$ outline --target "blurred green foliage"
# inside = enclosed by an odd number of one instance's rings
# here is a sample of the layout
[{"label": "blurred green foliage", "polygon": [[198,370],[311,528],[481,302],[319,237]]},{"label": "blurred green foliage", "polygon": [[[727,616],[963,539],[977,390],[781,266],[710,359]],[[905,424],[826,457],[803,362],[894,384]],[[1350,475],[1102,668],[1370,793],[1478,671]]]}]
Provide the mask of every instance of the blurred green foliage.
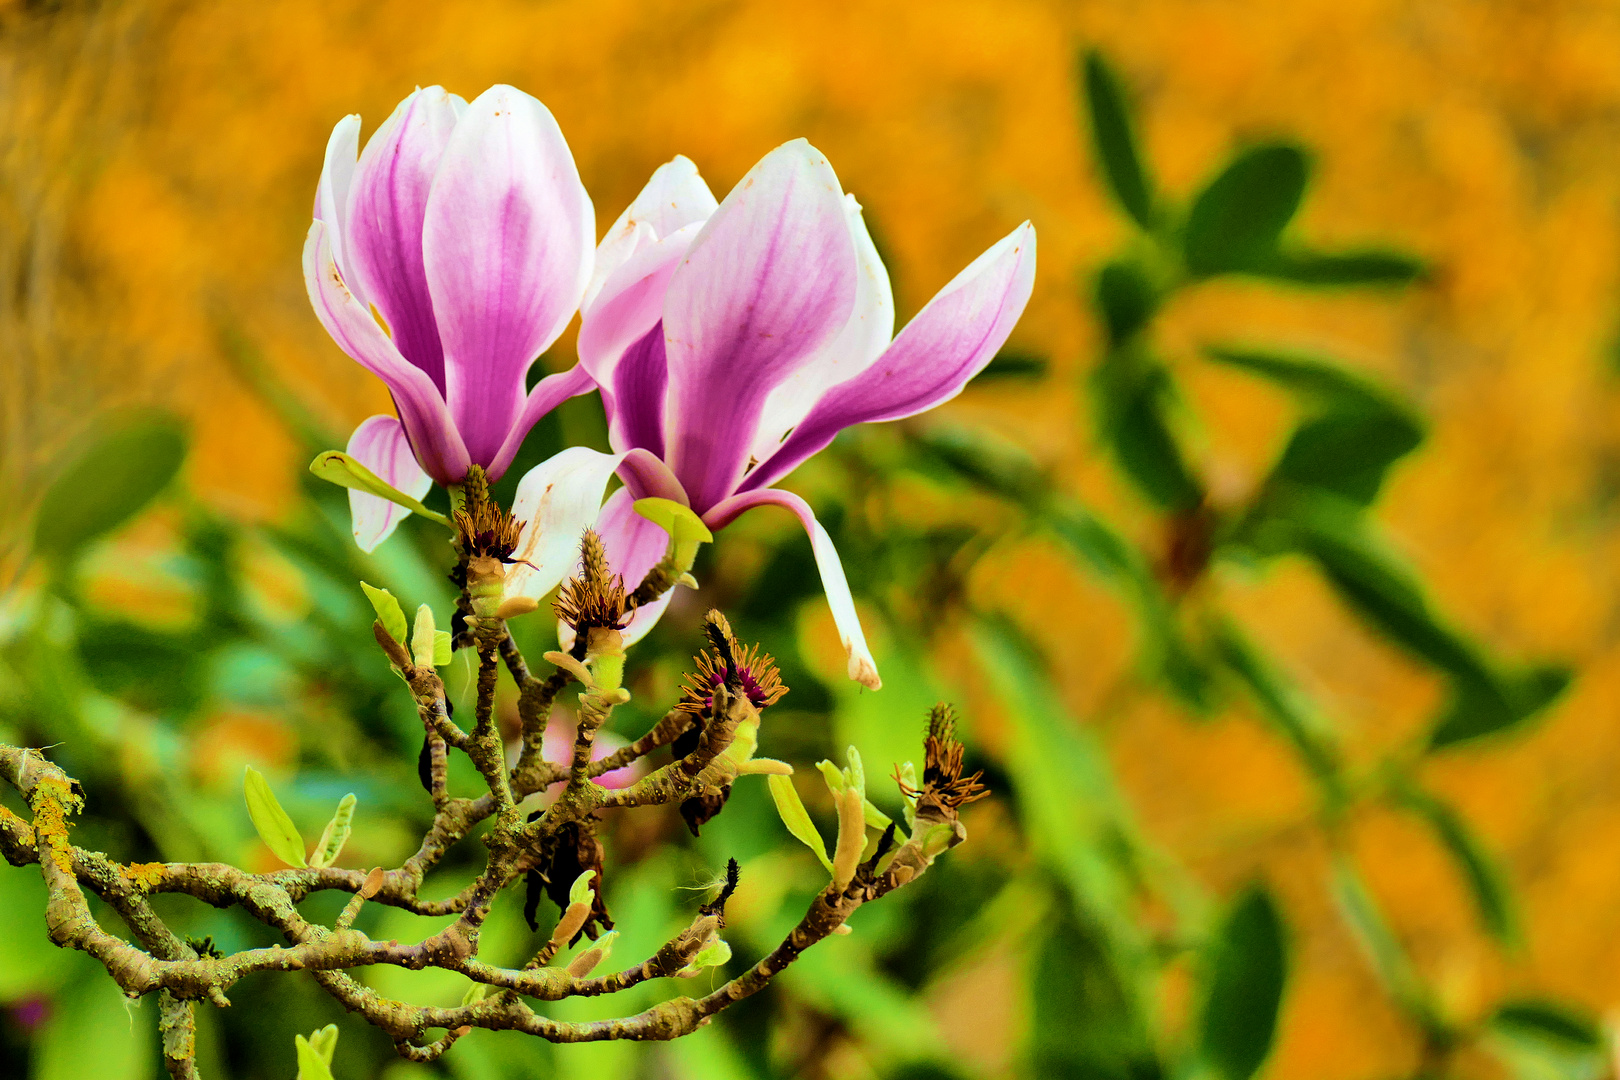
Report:
[{"label": "blurred green foliage", "polygon": [[[1197,721],[1242,700],[1291,751],[1318,793],[1317,826],[1333,854],[1331,880],[1321,882],[1424,1047],[1412,1075],[1442,1075],[1458,1048],[1479,1044],[1521,1077],[1596,1077],[1607,1051],[1601,1030],[1569,1004],[1505,1001],[1482,1023],[1447,1015],[1407,954],[1343,841],[1342,820],[1356,805],[1385,804],[1425,824],[1474,897],[1481,926],[1506,949],[1520,938],[1514,903],[1492,857],[1459,812],[1420,783],[1426,756],[1522,727],[1566,687],[1571,674],[1555,664],[1504,662],[1451,622],[1379,530],[1375,508],[1389,471],[1422,443],[1425,425],[1398,393],[1328,358],[1215,342],[1196,358],[1236,368],[1292,397],[1298,418],[1264,481],[1242,506],[1217,506],[1186,445],[1186,397],[1153,336],[1155,315],[1175,293],[1233,273],[1295,288],[1401,287],[1424,274],[1420,261],[1386,250],[1319,251],[1294,234],[1293,219],[1310,186],[1310,154],[1285,141],[1242,148],[1188,199],[1160,190],[1138,144],[1129,93],[1098,54],[1081,63],[1082,105],[1102,175],[1136,234],[1096,271],[1088,296],[1107,341],[1088,378],[1097,438],[1162,531],[1146,542],[1096,515],[1025,456],[977,432],[938,425],[847,432],[815,465],[818,514],[838,544],[885,673],[880,695],[818,674],[808,619],[823,602],[808,542],[798,532],[747,532],[757,556],[739,572],[707,550],[696,572],[742,636],[776,653],[792,695],[767,715],[760,749],[813,779],[812,762],[862,748],[879,808],[894,814],[900,801],[878,777],[916,751],[922,715],[970,674],[938,667],[933,638],[947,622],[969,625],[977,671],[1006,709],[1007,738],[996,756],[964,734],[995,795],[982,814],[995,842],[970,840],[913,887],[856,916],[853,933],[815,947],[774,986],[677,1044],[551,1047],[517,1036],[474,1032],[434,1067],[399,1063],[381,1034],[347,1021],[308,979],[254,976],[232,990],[233,1009],[199,1011],[204,1076],[282,1078],[295,1070],[294,1036],[336,1021],[343,1029],[330,1069],[339,1078],[592,1076],[953,1078],[975,1073],[945,1052],[928,991],[985,963],[1014,959],[1018,1002],[986,1001],[987,1014],[1019,1023],[1014,1074],[1036,1078],[1249,1078],[1264,1069],[1288,998],[1289,911],[1264,880],[1219,897],[1143,835],[1099,737],[1066,707],[1047,661],[1006,612],[976,608],[964,584],[975,562],[1006,532],[1044,533],[1125,600],[1139,623],[1140,681]],[[450,552],[441,529],[414,516],[371,557],[353,547],[344,494],[307,477],[300,511],[282,524],[247,525],[201,505],[176,481],[185,435],[162,415],[113,417],[45,497],[34,536],[48,572],[0,615],[0,740],[45,747],[90,793],[78,840],[127,860],[218,860],[253,866],[262,855],[239,788],[243,763],[264,762],[292,827],[313,834],[345,791],[359,796],[345,862],[398,864],[431,816],[415,774],[421,725],[373,642],[363,580],[447,612]],[[1450,696],[1419,744],[1371,767],[1346,765],[1332,720],[1235,615],[1196,600],[1200,581],[1223,559],[1263,572],[1283,560],[1305,560],[1361,621],[1446,678]],[[728,930],[734,975],[791,927],[819,884],[815,859],[781,826],[765,783],[741,781],[725,813],[692,837],[675,817],[610,828],[607,890],[625,958],[649,954],[702,898],[689,888],[737,857],[753,898]],[[151,1003],[126,1006],[92,961],[45,942],[37,876],[1,867],[0,1076],[145,1080],[158,1070]],[[174,523],[161,573],[192,603],[179,621],[106,608],[84,585],[115,530],[145,509]],[[697,611],[676,608],[630,658],[634,702],[614,719],[632,737],[657,717],[694,645]],[[920,482],[952,495],[990,494],[1006,512],[973,524],[925,525],[880,513],[899,487]],[[525,469],[567,445],[605,443],[599,409],[574,400],[539,424],[495,494],[505,501]],[[172,926],[229,950],[274,942],[240,914],[160,897]],[[314,454],[335,442],[253,358],[250,342],[228,334],[227,345]],[[378,968],[360,975],[383,993],[453,1005],[466,989],[454,974]],[[489,960],[519,964],[533,949],[515,897],[502,897],[480,942]],[[358,924],[375,937],[421,938],[443,923],[372,905]],[[305,603],[291,618],[267,601],[254,568],[268,559],[291,570]],[[555,1004],[559,1018],[620,1014],[650,1005],[666,989],[643,984],[611,1001]],[[1047,379],[1045,357],[1006,354],[982,378]],[[1179,1019],[1163,1008],[1163,987],[1176,971],[1192,971],[1194,1008]],[[531,658],[547,648],[552,625],[539,616],[513,624]],[[465,849],[434,878],[439,896],[459,888],[476,863]],[[799,788],[814,828],[831,835],[831,804],[808,783]],[[463,707],[471,680],[458,656],[445,680]],[[344,898],[319,895],[304,906],[329,921]]]}]

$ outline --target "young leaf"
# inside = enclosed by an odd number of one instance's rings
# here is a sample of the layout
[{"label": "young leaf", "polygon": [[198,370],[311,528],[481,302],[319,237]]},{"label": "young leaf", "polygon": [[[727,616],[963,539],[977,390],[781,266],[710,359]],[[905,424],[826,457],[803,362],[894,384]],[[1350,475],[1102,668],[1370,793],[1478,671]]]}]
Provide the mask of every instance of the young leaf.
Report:
[{"label": "young leaf", "polygon": [[593,882],[597,871],[593,869],[582,872],[571,885],[569,895],[570,905],[578,903],[591,903],[593,893]]},{"label": "young leaf", "polygon": [[259,836],[275,855],[289,865],[302,868],[306,866],[305,847],[299,832],[279,803],[263,776],[251,766],[245,768],[244,792],[249,814]]},{"label": "young leaf", "polygon": [[483,1001],[487,996],[490,988],[488,984],[474,982],[470,984],[463,997],[461,1005],[465,1007]]},{"label": "young leaf", "polygon": [[1110,345],[1116,348],[1123,345],[1149,322],[1161,301],[1158,292],[1148,275],[1135,260],[1120,259],[1108,263],[1099,271],[1095,287],[1095,301],[1106,326]]},{"label": "young leaf", "polygon": [[1224,1080],[1247,1080],[1257,1071],[1271,1050],[1286,977],[1287,961],[1283,922],[1267,890],[1255,884],[1235,901],[1212,943],[1209,970],[1200,1025],[1200,1044],[1204,1058]]},{"label": "young leaf", "polygon": [[1343,916],[1367,954],[1375,971],[1390,993],[1409,1013],[1424,1018],[1427,1026],[1440,1031],[1441,1025],[1436,1010],[1404,949],[1394,935],[1354,866],[1346,858],[1340,857],[1334,860],[1332,879],[1333,893]]},{"label": "young leaf", "polygon": [[434,634],[432,664],[436,667],[448,666],[453,661],[453,645],[451,632],[444,630],[436,630]]},{"label": "young leaf", "polygon": [[1282,251],[1264,270],[1264,276],[1311,287],[1400,286],[1409,284],[1425,275],[1427,268],[1421,260],[1399,252],[1378,250],[1344,252]]},{"label": "young leaf", "polygon": [[183,428],[175,418],[159,413],[141,413],[110,421],[101,435],[78,455],[47,488],[36,512],[33,549],[44,557],[59,560],[69,558],[92,540],[115,529],[140,511],[170,483],[185,459],[188,444]]},{"label": "young leaf", "polygon": [[[894,822],[868,799],[864,799],[864,806],[865,824],[869,828],[881,831],[887,828]],[[904,837],[897,837],[900,842],[904,842]]]},{"label": "young leaf", "polygon": [[406,494],[384,481],[363,464],[345,452],[327,451],[316,456],[309,468],[312,474],[335,485],[372,494],[405,507],[411,511],[447,527],[452,524],[445,515],[429,509],[417,499]]},{"label": "young leaf", "polygon": [[1183,240],[1184,257],[1188,270],[1198,277],[1231,272],[1256,272],[1276,261],[1279,236],[1296,212],[1304,192],[1310,167],[1304,150],[1287,143],[1275,143],[1253,147],[1239,153],[1197,197],[1190,211]]},{"label": "young leaf", "polygon": [[662,528],[675,542],[692,541],[713,542],[712,533],[695,512],[688,507],[669,499],[653,497],[637,500],[632,506],[637,514]]},{"label": "young leaf", "polygon": [[333,1080],[329,1065],[329,1060],[313,1047],[310,1041],[300,1034],[295,1036],[295,1048],[298,1067],[297,1080]]},{"label": "young leaf", "polygon": [[829,872],[834,868],[826,850],[824,841],[812,822],[793,785],[791,777],[776,775],[769,775],[767,782],[778,812],[789,832],[809,848]]},{"label": "young leaf", "polygon": [[1151,184],[1141,161],[1124,92],[1119,80],[1098,50],[1092,50],[1085,55],[1083,63],[1083,81],[1096,153],[1113,193],[1127,213],[1144,229],[1151,229],[1153,222],[1153,198]]},{"label": "young leaf", "polygon": [[1453,807],[1412,783],[1405,783],[1399,794],[1401,803],[1425,820],[1434,831],[1441,844],[1457,863],[1473,896],[1479,919],[1484,929],[1501,944],[1513,944],[1518,938],[1516,920],[1508,888],[1494,859],[1475,835],[1469,825]]},{"label": "young leaf", "polygon": [[388,590],[376,588],[363,581],[360,584],[385,630],[397,641],[404,645],[406,639],[407,625],[401,606]]},{"label": "young leaf", "polygon": [[824,759],[816,764],[830,791],[835,795],[842,792],[848,781],[844,772],[828,760]]},{"label": "young leaf", "polygon": [[847,786],[856,791],[864,798],[866,789],[864,769],[860,755],[856,747],[851,744],[847,749],[848,766],[844,771]]},{"label": "young leaf", "polygon": [[696,954],[688,966],[694,969],[723,966],[731,959],[732,949],[723,939],[716,937],[710,944]]},{"label": "young leaf", "polygon": [[1233,621],[1221,620],[1214,625],[1211,639],[1222,662],[1248,689],[1263,713],[1272,721],[1293,746],[1330,801],[1341,806],[1346,796],[1333,729],[1322,715],[1247,638]]},{"label": "young leaf", "polygon": [[1430,736],[1429,749],[1436,750],[1508,730],[1532,718],[1558,698],[1573,680],[1570,668],[1556,664],[1537,664],[1516,672],[1493,676],[1489,682],[1460,681],[1454,689],[1452,702],[1437,722]]},{"label": "young leaf", "polygon": [[310,859],[310,865],[317,868],[332,866],[338,858],[350,835],[353,813],[357,800],[354,793],[348,793],[340,802],[332,818],[325,827]]},{"label": "young leaf", "polygon": [[1606,1042],[1600,1025],[1592,1018],[1565,1004],[1544,1000],[1517,1000],[1501,1004],[1487,1022],[1493,1030],[1520,1039],[1532,1039],[1574,1050],[1603,1052]]},{"label": "young leaf", "polygon": [[334,1055],[339,1033],[337,1026],[333,1024],[329,1024],[324,1027],[316,1030],[308,1038],[309,1044],[328,1066]]}]

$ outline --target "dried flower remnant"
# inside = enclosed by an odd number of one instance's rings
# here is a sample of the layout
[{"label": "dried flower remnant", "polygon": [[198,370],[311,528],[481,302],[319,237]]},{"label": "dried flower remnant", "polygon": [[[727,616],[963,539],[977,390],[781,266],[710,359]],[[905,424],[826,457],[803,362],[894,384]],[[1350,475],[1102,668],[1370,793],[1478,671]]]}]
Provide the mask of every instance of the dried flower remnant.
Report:
[{"label": "dried flower remnant", "polygon": [[894,777],[904,796],[916,799],[919,816],[925,806],[933,807],[937,817],[942,809],[952,816],[963,806],[988,795],[988,788],[981,783],[982,771],[978,771],[969,776],[963,776],[965,747],[955,737],[956,716],[953,706],[942,703],[935,706],[931,712],[925,744],[925,765],[921,789],[910,786],[897,767]]},{"label": "dried flower remnant", "polygon": [[623,578],[610,572],[605,552],[599,536],[594,530],[586,530],[581,539],[581,571],[562,585],[555,606],[558,615],[578,636],[585,637],[594,629],[622,630],[626,619],[627,600]]}]

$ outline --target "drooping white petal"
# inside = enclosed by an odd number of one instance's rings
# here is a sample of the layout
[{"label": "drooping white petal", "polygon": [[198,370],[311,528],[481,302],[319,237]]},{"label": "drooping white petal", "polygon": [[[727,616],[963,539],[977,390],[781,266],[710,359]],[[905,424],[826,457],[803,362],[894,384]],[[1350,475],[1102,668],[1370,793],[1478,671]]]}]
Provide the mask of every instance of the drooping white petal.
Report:
[{"label": "drooping white petal", "polygon": [[513,558],[520,561],[509,566],[506,581],[507,596],[527,596],[539,601],[566,577],[576,565],[582,533],[597,523],[607,482],[621,462],[624,455],[603,454],[585,447],[572,447],[535,466],[520,480],[512,509],[513,516],[525,522]]}]

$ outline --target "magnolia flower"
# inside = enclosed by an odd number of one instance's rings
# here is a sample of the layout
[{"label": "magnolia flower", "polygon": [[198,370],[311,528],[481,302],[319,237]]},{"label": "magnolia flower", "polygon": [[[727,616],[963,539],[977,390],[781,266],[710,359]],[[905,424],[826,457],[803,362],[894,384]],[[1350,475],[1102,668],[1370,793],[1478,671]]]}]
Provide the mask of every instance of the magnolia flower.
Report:
[{"label": "magnolia flower", "polygon": [[[845,194],[824,156],[801,139],[770,152],[718,206],[690,160],[679,157],[662,167],[602,240],[582,308],[579,360],[602,391],[614,454],[578,458],[578,467],[602,478],[616,468],[626,485],[603,505],[597,525],[614,569],[635,583],[665,554],[664,531],[633,513],[633,500],[654,495],[686,504],[714,531],[755,506],[776,505],[793,512],[807,531],[853,678],[874,689],[880,685],[838,554],[808,505],[797,495],[770,487],[852,424],[910,417],[952,398],[999,351],[1030,296],[1035,268],[1035,233],[1027,221],[981,255],[940,291],[894,339],[890,283],[853,198]],[[640,610],[627,636],[643,634],[669,600]],[[543,466],[524,480],[532,498],[558,474]]]},{"label": "magnolia flower", "polygon": [[[555,119],[539,101],[509,86],[493,86],[470,103],[437,87],[417,90],[398,105],[357,156],[360,116],[348,115],[335,126],[329,141],[304,254],[305,281],[311,303],[327,331],[347,354],[388,384],[398,416],[372,416],[356,430],[347,451],[391,485],[419,499],[432,483],[458,485],[476,463],[494,480],[505,472],[533,423],[563,400],[594,388],[583,367],[549,376],[526,392],[527,370],[570,322],[592,274],[594,210]],[[356,541],[369,552],[410,512],[372,494],[350,491]]]}]

